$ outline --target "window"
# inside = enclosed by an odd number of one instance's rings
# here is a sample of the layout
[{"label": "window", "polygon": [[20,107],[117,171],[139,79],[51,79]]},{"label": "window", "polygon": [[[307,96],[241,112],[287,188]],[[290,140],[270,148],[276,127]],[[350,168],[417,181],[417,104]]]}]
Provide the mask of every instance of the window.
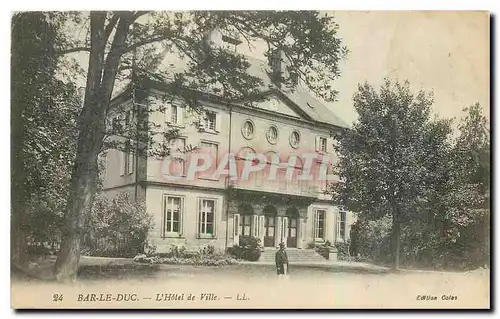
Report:
[{"label": "window", "polygon": [[344,211],[340,211],[338,212],[337,221],[337,239],[339,239],[343,241],[345,241],[346,237],[346,212]]},{"label": "window", "polygon": [[293,131],[290,136],[290,144],[293,148],[297,148],[299,146],[300,140],[300,133],[297,131]]},{"label": "window", "polygon": [[135,163],[133,145],[132,140],[131,142],[130,140],[126,142],[124,151],[121,152],[121,163],[120,174],[121,176],[129,174],[132,174],[134,170],[134,165]]},{"label": "window", "polygon": [[170,141],[170,154],[171,152],[170,158],[171,160],[169,168],[169,174],[176,176],[184,176],[186,172],[185,157],[185,144],[186,142],[184,138],[178,138]]},{"label": "window", "polygon": [[249,214],[242,214],[240,218],[240,229],[241,227],[240,235],[245,236],[250,236],[251,234],[252,223],[253,215]]},{"label": "window", "polygon": [[254,134],[254,125],[252,121],[248,120],[243,124],[242,131],[243,136],[247,139],[249,139],[253,138]]},{"label": "window", "polygon": [[216,129],[216,114],[215,112],[207,111],[206,113],[204,126],[206,127],[204,128],[212,131],[215,131]]},{"label": "window", "polygon": [[165,105],[165,111],[164,109],[165,115],[165,122],[169,124],[170,125],[179,126],[183,125],[184,112],[184,108],[180,105],[169,102]]},{"label": "window", "polygon": [[182,198],[173,196],[164,196],[163,207],[162,226],[161,233],[162,237],[166,237],[176,235],[180,235],[181,231],[182,203]]},{"label": "window", "polygon": [[173,124],[177,124],[178,122],[178,107],[175,105],[171,105],[171,123]]},{"label": "window", "polygon": [[[210,167],[203,171],[198,172],[198,176],[201,178],[208,178],[208,179],[212,178],[213,174],[214,174],[217,167],[218,161],[218,144],[216,143],[203,141],[200,144],[201,153],[209,155],[211,162]],[[203,163],[198,163],[198,165],[203,165]],[[204,161],[201,158],[200,161]]]},{"label": "window", "polygon": [[267,132],[266,136],[269,143],[274,144],[277,142],[278,136],[278,130],[276,126],[270,126]]},{"label": "window", "polygon": [[214,164],[217,164],[218,162],[218,145],[217,143],[207,142],[201,142],[201,148],[205,153],[210,155]]},{"label": "window", "polygon": [[122,131],[122,125],[121,121],[119,117],[114,117],[112,120],[112,132],[116,134],[117,133],[121,133]]},{"label": "window", "polygon": [[213,237],[215,234],[215,211],[216,201],[209,199],[199,199],[199,226],[198,230],[200,236],[209,236]]},{"label": "window", "polygon": [[320,151],[322,152],[326,152],[327,150],[327,139],[323,137],[320,137],[319,139],[320,143],[319,148],[320,146]]},{"label": "window", "polygon": [[315,238],[318,239],[324,239],[325,223],[326,210],[317,210],[315,216]]}]

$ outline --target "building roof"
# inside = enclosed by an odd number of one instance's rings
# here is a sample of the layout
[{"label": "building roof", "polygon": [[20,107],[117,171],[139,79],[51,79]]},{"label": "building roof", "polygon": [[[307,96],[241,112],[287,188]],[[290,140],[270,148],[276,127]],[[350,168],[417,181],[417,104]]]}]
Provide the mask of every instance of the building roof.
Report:
[{"label": "building roof", "polygon": [[[274,91],[278,91],[290,101],[303,111],[309,117],[316,122],[349,129],[349,125],[345,122],[336,114],[312,95],[312,93],[307,88],[300,84],[292,90],[287,88],[283,89],[278,88],[271,80],[269,76],[269,67],[267,62],[250,56],[245,56],[250,65],[248,69],[249,74],[262,79],[263,83],[259,90],[263,93]],[[157,66],[157,70],[167,71],[171,74],[184,71],[188,68],[187,64],[181,59],[171,55],[165,55],[165,57]],[[115,97],[122,94],[126,89],[126,85],[116,91]]]}]

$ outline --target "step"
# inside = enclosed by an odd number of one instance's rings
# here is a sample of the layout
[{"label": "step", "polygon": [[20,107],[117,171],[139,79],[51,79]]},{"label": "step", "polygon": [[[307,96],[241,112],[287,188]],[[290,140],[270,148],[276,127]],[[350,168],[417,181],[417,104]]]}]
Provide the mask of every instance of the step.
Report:
[{"label": "step", "polygon": [[[305,262],[312,261],[310,262],[323,261],[327,260],[323,256],[319,255],[315,250],[309,249],[286,249],[289,262]],[[264,262],[275,262],[275,255],[277,251],[276,249],[265,249],[261,254],[259,261]]]}]

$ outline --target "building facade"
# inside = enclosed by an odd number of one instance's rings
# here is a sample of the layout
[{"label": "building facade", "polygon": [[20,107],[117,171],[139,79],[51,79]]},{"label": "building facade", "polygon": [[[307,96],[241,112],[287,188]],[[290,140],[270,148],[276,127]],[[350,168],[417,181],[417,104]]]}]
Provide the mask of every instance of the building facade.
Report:
[{"label": "building facade", "polygon": [[[311,243],[347,241],[353,215],[333,204],[329,196],[324,193],[330,183],[338,182],[330,173],[336,159],[331,132],[348,127],[338,117],[301,87],[289,92],[276,86],[262,90],[262,94],[251,101],[224,102],[213,99],[202,99],[203,110],[201,114],[176,99],[165,100],[161,89],[151,89],[152,103],[161,105],[158,111],[149,113],[149,121],[157,124],[160,131],[179,129],[179,138],[169,141],[172,153],[168,156],[135,156],[134,151],[109,150],[106,155],[103,183],[103,189],[111,198],[118,192],[130,192],[135,198],[145,200],[147,212],[153,217],[154,229],[150,232],[149,241],[159,253],[169,251],[173,245],[194,249],[210,245],[222,249],[238,244],[240,236],[251,236],[259,238],[264,248],[275,248],[282,242],[290,249],[307,249]],[[267,77],[265,62],[249,58],[254,70],[262,71],[258,76]],[[114,104],[132,105],[131,100],[125,95],[115,98]],[[196,150],[188,153],[181,152],[189,146],[195,146]],[[329,181],[322,179],[323,172],[330,177]]]}]

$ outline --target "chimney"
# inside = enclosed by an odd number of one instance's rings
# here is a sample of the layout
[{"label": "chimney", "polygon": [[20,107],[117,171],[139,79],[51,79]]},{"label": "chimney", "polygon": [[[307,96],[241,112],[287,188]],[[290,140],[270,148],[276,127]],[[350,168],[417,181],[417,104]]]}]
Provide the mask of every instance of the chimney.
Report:
[{"label": "chimney", "polygon": [[206,33],[203,40],[206,48],[217,47],[223,46],[222,45],[222,34],[217,30],[211,30]]},{"label": "chimney", "polygon": [[231,51],[236,51],[238,45],[243,42],[230,36],[222,34],[219,30],[213,30],[206,33],[204,40],[205,48],[215,48],[213,47],[225,49]]},{"label": "chimney", "polygon": [[271,64],[273,79],[277,86],[281,88],[282,81],[287,81],[289,76],[288,71],[288,60],[282,49],[278,49],[273,52],[271,60]]}]

